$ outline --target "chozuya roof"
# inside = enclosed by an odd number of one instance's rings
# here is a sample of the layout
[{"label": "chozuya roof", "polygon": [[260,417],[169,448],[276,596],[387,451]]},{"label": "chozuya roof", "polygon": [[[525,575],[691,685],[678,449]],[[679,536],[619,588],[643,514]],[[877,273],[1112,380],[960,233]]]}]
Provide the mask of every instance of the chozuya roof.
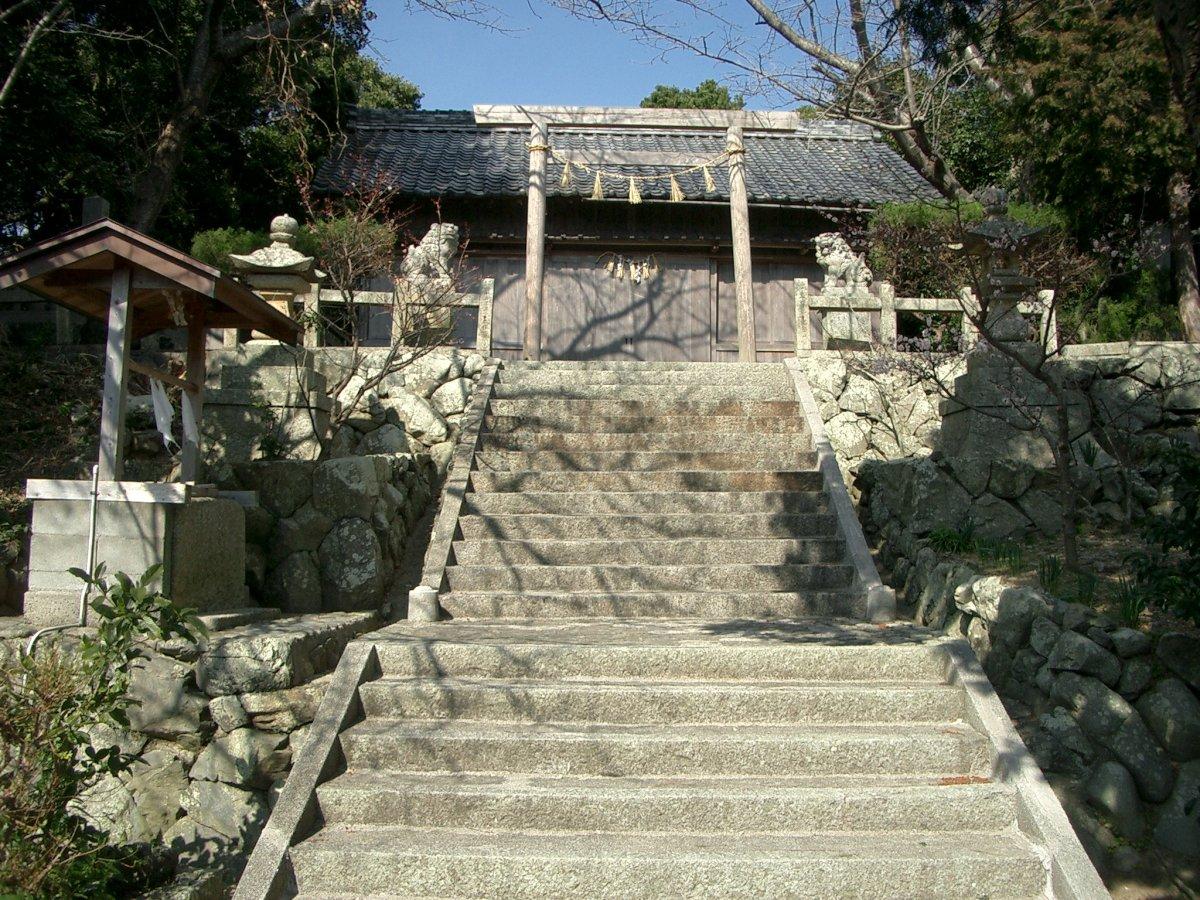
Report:
[{"label": "chozuya roof", "polygon": [[[547,187],[551,196],[590,196],[593,176],[575,168],[567,188],[560,185],[564,158],[571,157],[622,175],[664,175],[722,155],[726,146],[725,128],[732,123],[744,125],[747,187],[750,203],[842,208],[876,207],[885,203],[937,199],[936,191],[867,126],[841,121],[803,119],[792,113],[728,113],[691,111],[516,107],[476,107],[474,111],[402,111],[359,109],[352,111],[346,143],[318,172],[318,188],[333,193],[379,184],[412,196],[519,196],[527,192],[529,121],[548,121],[552,155],[548,164]],[[716,190],[707,192],[702,171],[679,174],[676,178],[688,200],[728,200],[727,169],[722,161],[710,167]],[[643,199],[664,200],[670,197],[670,182],[664,178],[638,184]],[[606,196],[622,199],[626,194],[618,179],[605,179]]]}]

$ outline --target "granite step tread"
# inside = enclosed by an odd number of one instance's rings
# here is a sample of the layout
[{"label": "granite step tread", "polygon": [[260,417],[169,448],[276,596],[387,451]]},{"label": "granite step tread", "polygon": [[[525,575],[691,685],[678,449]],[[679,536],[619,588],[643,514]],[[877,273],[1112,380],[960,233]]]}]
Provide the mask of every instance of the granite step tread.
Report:
[{"label": "granite step tread", "polygon": [[667,730],[656,724],[623,724],[578,722],[524,723],[465,720],[425,720],[369,718],[344,731],[339,737],[348,768],[382,771],[437,771],[624,776],[683,775],[828,775],[925,774],[939,776],[988,776],[991,755],[983,737],[962,723],[855,725],[674,724]]},{"label": "granite step tread", "polygon": [[741,452],[677,450],[673,451],[569,450],[519,451],[486,448],[476,453],[475,461],[478,470],[508,472],[535,471],[633,472],[652,471],[724,471],[728,472],[808,470],[817,467],[817,456],[813,450]]},{"label": "granite step tread", "polygon": [[881,627],[839,619],[776,620],[663,618],[643,619],[573,617],[556,619],[500,619],[428,623],[400,622],[372,633],[372,638],[384,675],[446,675],[493,678],[582,678],[717,679],[735,681],[814,679],[825,681],[944,681],[947,668],[943,637],[907,623]]},{"label": "granite step tread", "polygon": [[636,492],[600,492],[592,491],[570,492],[470,493],[464,499],[465,514],[518,515],[540,514],[577,516],[603,514],[675,514],[693,512],[729,514],[740,513],[787,513],[792,515],[824,512],[827,507],[827,495],[821,490],[803,491],[736,491],[680,492],[658,491]]},{"label": "granite step tread", "polygon": [[1015,800],[1012,788],[988,782],[950,783],[936,777],[883,775],[850,781],[830,776],[649,778],[349,771],[317,789],[325,823],[400,825],[548,831],[749,832],[841,832],[999,830],[1007,828],[1015,818]]},{"label": "granite step tread", "polygon": [[932,896],[976,899],[983,888],[990,898],[1043,896],[1046,879],[1045,867],[1027,840],[1014,831],[943,833],[875,833],[866,841],[837,833],[787,835],[757,834],[732,842],[726,834],[667,834],[555,833],[409,828],[404,826],[328,826],[290,851],[299,891],[399,892],[426,895],[570,898],[602,896],[651,897],[731,897]]},{"label": "granite step tread", "polygon": [[824,563],[771,565],[723,563],[699,565],[455,565],[446,567],[446,577],[451,590],[534,590],[588,591],[689,590],[705,591],[726,590],[793,591],[809,588],[823,589],[848,587],[854,582],[854,569],[848,564]]},{"label": "granite step tread", "polygon": [[770,619],[783,620],[801,617],[862,616],[864,601],[861,591],[850,589],[841,591],[765,592],[736,592],[667,591],[568,593],[476,591],[459,591],[442,596],[442,607],[456,619],[568,619],[581,617],[600,618],[652,618],[669,620],[678,618],[742,620],[749,619]]},{"label": "granite step tread", "polygon": [[[550,431],[568,434],[639,434],[662,435],[695,431],[698,422],[697,413],[688,410],[678,414],[637,415],[626,412],[615,415],[604,415],[583,411],[573,412],[569,409],[552,410],[540,406],[507,412],[502,408],[490,407],[484,419],[485,434],[510,434],[535,435]],[[802,417],[772,412],[749,416],[740,414],[715,415],[708,411],[701,414],[707,432],[712,434],[740,436],[753,434],[774,435],[809,435],[808,426]]]},{"label": "granite step tread", "polygon": [[487,450],[534,451],[556,450],[579,451],[612,450],[616,451],[767,452],[809,452],[813,449],[811,435],[806,431],[763,433],[725,433],[709,431],[639,432],[566,432],[533,430],[502,433],[484,433],[481,445]]},{"label": "granite step tread", "polygon": [[631,416],[647,418],[688,416],[692,418],[691,428],[694,429],[697,417],[734,417],[795,418],[798,427],[807,428],[796,400],[738,399],[727,398],[660,400],[649,396],[644,399],[612,399],[566,398],[550,396],[516,397],[493,396],[488,407],[491,414],[497,416],[536,416],[541,419],[562,416],[584,417]]},{"label": "granite step tread", "polygon": [[454,559],[457,565],[654,565],[661,566],[684,565],[741,564],[777,565],[840,562],[845,555],[845,541],[831,536],[818,538],[718,539],[701,541],[672,539],[604,540],[567,539],[519,540],[476,539],[453,542]]},{"label": "granite step tread", "polygon": [[433,719],[450,718],[498,721],[577,721],[640,724],[760,723],[821,724],[858,724],[944,722],[959,719],[963,714],[962,693],[948,685],[909,682],[791,681],[681,681],[601,678],[570,680],[457,678],[386,676],[360,686],[360,697],[368,717]]},{"label": "granite step tread", "polygon": [[746,539],[766,537],[788,539],[832,537],[837,534],[836,518],[831,512],[790,514],[786,513],[632,514],[512,514],[462,515],[459,524],[463,539],[556,540],[567,534],[579,540],[608,538],[629,540],[640,539],[709,538],[736,533]]},{"label": "granite step tread", "polygon": [[674,471],[628,472],[514,471],[502,472],[472,471],[469,486],[476,492],[617,491],[801,491],[822,489],[824,480],[816,469],[791,471]]},{"label": "granite step tread", "polygon": [[794,389],[790,383],[758,384],[741,382],[727,385],[716,385],[709,383],[679,383],[671,381],[657,384],[628,383],[593,383],[589,380],[565,379],[552,383],[528,383],[523,380],[500,381],[493,387],[493,400],[528,399],[541,400],[650,401],[660,403],[685,402],[697,403],[738,401],[743,402],[767,401],[790,402],[795,405]]}]

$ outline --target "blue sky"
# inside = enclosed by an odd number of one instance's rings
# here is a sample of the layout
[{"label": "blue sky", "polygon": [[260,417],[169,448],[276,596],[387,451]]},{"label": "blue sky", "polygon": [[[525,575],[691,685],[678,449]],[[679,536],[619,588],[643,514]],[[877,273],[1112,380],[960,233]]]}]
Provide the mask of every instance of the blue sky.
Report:
[{"label": "blue sky", "polygon": [[[498,0],[493,5],[503,17],[507,33],[499,33],[464,22],[442,20],[396,0],[374,0],[369,7],[378,15],[372,27],[374,52],[386,70],[413,80],[424,91],[424,109],[465,109],[476,103],[503,103],[636,106],[659,82],[692,87],[708,77],[722,80],[723,72],[712,63],[679,52],[662,59],[660,53],[605,24],[580,21],[538,0]],[[752,98],[747,106],[765,106]]]}]

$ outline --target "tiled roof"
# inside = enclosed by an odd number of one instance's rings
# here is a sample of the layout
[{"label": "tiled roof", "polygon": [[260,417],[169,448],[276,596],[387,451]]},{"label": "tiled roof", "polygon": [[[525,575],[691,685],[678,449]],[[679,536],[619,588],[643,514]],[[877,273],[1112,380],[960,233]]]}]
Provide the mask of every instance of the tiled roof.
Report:
[{"label": "tiled roof", "polygon": [[[364,109],[354,111],[345,147],[322,165],[317,178],[320,190],[339,193],[353,186],[385,182],[401,193],[416,196],[517,196],[526,193],[529,130],[521,127],[478,127],[470,111],[399,111]],[[814,121],[793,132],[748,133],[745,138],[747,185],[750,202],[817,207],[874,207],[887,202],[936,199],[936,191],[867,127],[845,122]],[[725,149],[724,133],[608,127],[554,126],[549,139],[556,153],[649,151],[674,154],[698,162],[719,156]],[[711,168],[717,190],[706,193],[700,171],[677,177],[687,199],[728,200],[728,178],[723,164]],[[593,184],[588,174],[576,171],[569,189],[559,185],[563,165],[551,158],[547,175],[549,195],[589,196]],[[671,167],[607,164],[603,168],[626,175],[669,174]],[[670,184],[664,179],[639,183],[639,189],[646,200],[669,199]],[[604,183],[609,197],[624,197],[625,187],[614,178]]]}]

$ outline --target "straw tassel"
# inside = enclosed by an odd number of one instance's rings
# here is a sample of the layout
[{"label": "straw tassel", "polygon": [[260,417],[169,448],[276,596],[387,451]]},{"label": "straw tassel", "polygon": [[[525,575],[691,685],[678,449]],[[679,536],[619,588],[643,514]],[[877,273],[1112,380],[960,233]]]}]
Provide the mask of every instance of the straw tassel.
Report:
[{"label": "straw tassel", "polygon": [[643,201],[637,186],[635,178],[631,177],[629,179],[629,187],[628,200],[630,204],[639,204]]},{"label": "straw tassel", "polygon": [[673,202],[680,202],[684,200],[684,195],[675,175],[672,174],[669,179],[670,183],[670,200]]},{"label": "straw tassel", "polygon": [[591,199],[596,200],[600,200],[604,199],[603,188],[600,171],[596,171]]},{"label": "straw tassel", "polygon": [[564,162],[560,180],[560,187],[565,188],[570,188],[572,176],[570,159],[568,157]]},{"label": "straw tassel", "polygon": [[705,186],[705,190],[708,192],[716,192],[716,185],[708,166],[706,165],[702,167]]}]

